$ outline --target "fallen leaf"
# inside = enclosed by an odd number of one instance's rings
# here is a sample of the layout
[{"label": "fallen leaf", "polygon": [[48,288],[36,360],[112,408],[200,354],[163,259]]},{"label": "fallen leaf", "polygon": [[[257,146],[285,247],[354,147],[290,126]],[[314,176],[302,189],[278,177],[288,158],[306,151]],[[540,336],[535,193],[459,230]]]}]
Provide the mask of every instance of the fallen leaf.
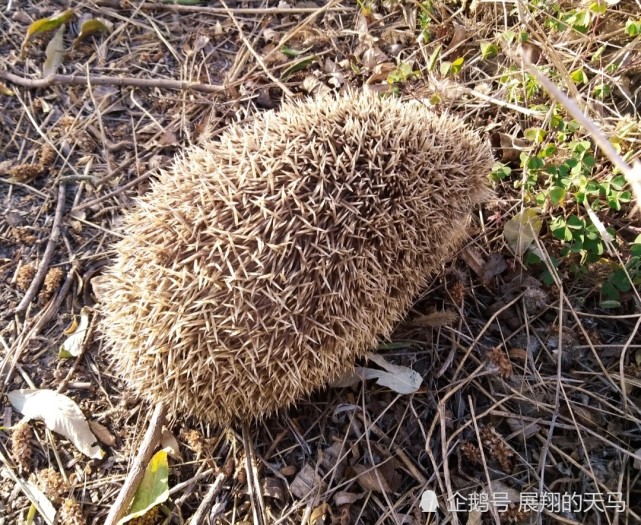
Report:
[{"label": "fallen leaf", "polygon": [[163,428],[161,435],[161,445],[162,449],[166,450],[169,456],[179,461],[183,461],[180,451],[179,443],[173,433],[166,428]]},{"label": "fallen leaf", "polygon": [[312,491],[319,490],[321,493],[324,488],[324,484],[321,476],[309,464],[305,464],[301,470],[298,473],[290,486],[290,492],[297,498],[302,500],[308,496]]},{"label": "fallen leaf", "polygon": [[69,336],[62,344],[59,351],[59,358],[64,358],[77,357],[81,353],[84,341],[90,321],[89,310],[87,307],[82,307],[80,314],[80,320],[78,323],[75,319],[70,328],[66,329],[64,333]]},{"label": "fallen leaf", "polygon": [[464,261],[474,272],[477,276],[482,277],[483,273],[483,268],[485,264],[484,260],[478,251],[474,248],[469,246],[462,250],[460,256]]},{"label": "fallen leaf", "polygon": [[366,494],[362,493],[360,494],[343,491],[339,491],[333,496],[334,504],[338,507],[345,505],[350,505],[355,502],[362,498]]},{"label": "fallen leaf", "polygon": [[14,92],[5,85],[4,83],[0,82],[0,94],[7,96],[14,96]]},{"label": "fallen leaf", "polygon": [[107,427],[98,422],[92,421],[88,421],[89,425],[92,432],[98,440],[108,446],[113,447],[116,443],[116,439],[114,435],[110,433]]},{"label": "fallen leaf", "polygon": [[325,523],[325,516],[329,513],[330,509],[329,505],[325,502],[313,509],[308,522],[311,525],[321,525]]},{"label": "fallen leaf", "polygon": [[286,501],[286,494],[284,485],[282,480],[278,478],[274,477],[265,477],[261,482],[263,495],[269,497],[282,501]]},{"label": "fallen leaf", "polygon": [[169,486],[168,481],[169,469],[166,450],[159,450],[151,459],[147,467],[142,480],[136,492],[128,514],[119,521],[117,525],[121,525],[137,517],[143,516],[153,507],[166,501],[169,496]]},{"label": "fallen leaf", "polygon": [[285,69],[282,74],[281,77],[282,80],[286,80],[288,78],[294,73],[305,69],[318,58],[315,54],[314,56],[307,57],[295,62],[295,63]]},{"label": "fallen leaf", "polygon": [[450,310],[444,310],[428,313],[430,314],[421,315],[411,320],[411,324],[414,326],[419,326],[439,328],[445,326],[450,326],[454,324],[458,318],[458,314]]},{"label": "fallen leaf", "polygon": [[486,263],[483,268],[483,281],[488,281],[504,272],[507,268],[507,264],[503,256],[497,253],[492,253],[489,257]]},{"label": "fallen leaf", "polygon": [[521,211],[512,218],[505,224],[504,231],[504,236],[507,243],[511,250],[518,256],[523,255],[537,238],[543,223],[537,209],[533,208],[528,208]]},{"label": "fallen leaf", "polygon": [[76,47],[80,43],[87,38],[93,35],[100,33],[107,33],[107,34],[111,32],[111,25],[104,21],[100,19],[93,18],[84,21],[81,26],[80,31],[78,35],[74,40],[72,47]]},{"label": "fallen leaf", "polygon": [[360,382],[363,378],[354,370],[349,370],[328,385],[332,388],[346,388],[354,386]]},{"label": "fallen leaf", "polygon": [[47,56],[43,66],[42,76],[45,78],[56,73],[63,60],[64,54],[64,44],[63,39],[65,28],[65,24],[61,24],[54,36],[50,41],[47,46],[45,54]]},{"label": "fallen leaf", "polygon": [[387,371],[368,368],[357,367],[357,371],[365,380],[372,379],[376,379],[378,384],[386,387],[400,394],[408,394],[416,392],[420,388],[422,381],[422,376],[417,372],[407,367],[394,365],[385,360],[382,356],[375,354],[368,354],[368,359]]},{"label": "fallen leaf", "polygon": [[65,395],[48,389],[20,389],[8,393],[7,397],[14,408],[28,419],[42,420],[49,429],[67,438],[82,452],[90,458],[101,459],[104,453],[99,446],[93,445],[97,440],[92,432],[83,413],[75,402]]},{"label": "fallen leaf", "polygon": [[375,467],[360,465],[353,465],[352,467],[358,476],[357,481],[362,488],[368,491],[381,492],[381,493],[392,492],[387,482],[381,472]]},{"label": "fallen leaf", "polygon": [[41,19],[35,21],[28,27],[26,35],[21,48],[23,50],[30,40],[35,36],[50,31],[58,29],[62,25],[67,23],[74,15],[73,9],[68,9],[68,10],[55,14],[50,17]]}]

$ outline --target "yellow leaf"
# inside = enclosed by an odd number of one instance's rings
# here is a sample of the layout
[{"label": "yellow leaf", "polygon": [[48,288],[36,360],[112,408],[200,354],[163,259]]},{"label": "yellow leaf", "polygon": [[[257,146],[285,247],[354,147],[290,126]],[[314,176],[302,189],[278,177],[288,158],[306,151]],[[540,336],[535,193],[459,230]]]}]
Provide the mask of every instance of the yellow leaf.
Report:
[{"label": "yellow leaf", "polygon": [[532,208],[528,208],[521,211],[507,222],[504,227],[504,236],[507,243],[510,248],[517,256],[521,256],[527,251],[531,244],[535,242],[541,229],[543,221],[539,215],[538,210]]},{"label": "yellow leaf", "polygon": [[14,96],[14,92],[10,89],[3,83],[0,82],[0,94],[8,96]]},{"label": "yellow leaf", "polygon": [[90,19],[83,22],[79,33],[73,43],[73,47],[75,47],[81,42],[90,36],[101,32],[108,33],[111,31],[111,28],[104,22],[99,19]]},{"label": "yellow leaf", "polygon": [[28,42],[36,35],[57,29],[62,25],[68,22],[74,15],[74,11],[70,9],[45,18],[37,20],[32,23],[27,30],[25,39],[21,47],[23,50]]},{"label": "yellow leaf", "polygon": [[167,451],[163,449],[157,452],[152,458],[146,469],[144,476],[137,490],[128,515],[121,519],[117,525],[121,525],[137,517],[143,516],[153,507],[166,501],[169,496]]}]

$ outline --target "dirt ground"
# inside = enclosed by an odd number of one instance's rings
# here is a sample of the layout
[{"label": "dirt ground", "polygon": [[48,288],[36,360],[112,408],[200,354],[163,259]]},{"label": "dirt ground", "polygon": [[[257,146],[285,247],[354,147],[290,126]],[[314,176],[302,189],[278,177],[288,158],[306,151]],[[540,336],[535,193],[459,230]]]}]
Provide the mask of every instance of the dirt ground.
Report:
[{"label": "dirt ground", "polygon": [[[147,190],[155,169],[166,166],[181,147],[221,133],[230,123],[279,106],[282,99],[359,89],[426,102],[436,111],[460,115],[493,145],[495,156],[511,173],[492,177],[495,197],[475,214],[467,245],[449,260],[379,351],[390,363],[410,367],[424,378],[414,394],[398,394],[369,380],[346,388],[327,388],[280,415],[242,429],[216,429],[191,419],[171,418],[162,441],[170,450],[167,500],[131,523],[482,524],[641,524],[641,336],[634,239],[641,231],[628,186],[608,194],[608,204],[589,215],[569,186],[560,201],[521,155],[549,145],[555,118],[571,118],[524,70],[523,53],[572,97],[581,97],[581,107],[630,163],[639,157],[641,41],[633,24],[641,8],[635,1],[497,3],[389,0],[381,2],[248,1],[167,3],[109,0],[71,2],[3,0],[0,4],[0,328],[0,525],[48,522],[34,509],[35,486],[57,511],[59,524],[104,523],[147,428],[152,408],[134,397],[111,369],[95,327],[93,281],[111,258],[120,216]],[[5,394],[25,388],[54,390],[73,399],[89,422],[105,455],[93,459],[40,421],[23,422]],[[565,252],[554,226],[573,215],[611,229],[616,241],[593,261]],[[540,256],[538,262],[512,246],[505,226],[527,208],[536,208],[543,225],[530,242]],[[614,168],[583,127],[572,132],[595,152],[590,174],[598,181],[609,180]],[[69,326],[84,316],[90,324],[75,356],[58,356]],[[607,287],[624,267],[630,283],[613,290]],[[546,163],[572,149],[556,134],[556,152]],[[531,129],[545,131],[548,141],[527,141]],[[437,498],[438,511],[425,513],[431,490]],[[69,9],[64,30],[54,15]]]}]

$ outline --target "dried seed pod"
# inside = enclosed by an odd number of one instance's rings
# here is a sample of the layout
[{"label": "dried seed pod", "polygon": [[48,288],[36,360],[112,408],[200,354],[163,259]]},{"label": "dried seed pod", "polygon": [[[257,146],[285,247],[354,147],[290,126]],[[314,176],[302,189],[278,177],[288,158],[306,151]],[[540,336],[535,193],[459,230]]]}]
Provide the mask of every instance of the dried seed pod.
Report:
[{"label": "dried seed pod", "polygon": [[353,93],[339,97],[286,103],[278,110],[261,113],[248,122],[230,126],[217,140],[186,150],[169,169],[162,171],[150,190],[123,219],[124,238],[116,245],[116,260],[103,277],[102,328],[116,371],[142,396],[182,413],[220,424],[267,415],[298,400],[344,373],[382,338],[386,338],[431,275],[463,240],[472,208],[490,195],[485,182],[493,161],[490,149],[456,117],[436,115],[420,103]]}]

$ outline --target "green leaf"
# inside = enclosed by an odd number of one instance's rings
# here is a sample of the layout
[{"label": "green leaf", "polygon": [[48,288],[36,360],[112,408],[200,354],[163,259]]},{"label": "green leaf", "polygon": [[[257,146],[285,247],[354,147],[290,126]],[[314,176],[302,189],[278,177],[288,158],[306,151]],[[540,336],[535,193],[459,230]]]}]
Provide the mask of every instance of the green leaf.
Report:
[{"label": "green leaf", "polygon": [[461,70],[464,63],[464,57],[459,57],[452,62],[451,66],[451,70],[453,74],[458,74]]},{"label": "green leaf", "polygon": [[614,300],[605,300],[600,302],[600,307],[604,309],[610,309],[617,308],[621,306],[621,302]]},{"label": "green leaf", "polygon": [[488,42],[481,42],[480,45],[481,54],[483,59],[488,59],[497,56],[498,52],[498,47],[494,43]]},{"label": "green leaf", "polygon": [[541,229],[543,222],[537,210],[532,208],[528,208],[521,211],[506,222],[503,233],[506,241],[511,250],[517,255],[523,255],[537,238]]},{"label": "green leaf", "polygon": [[430,57],[427,64],[428,71],[432,71],[433,70],[440,55],[441,49],[442,47],[440,43],[434,50],[430,56]]},{"label": "green leaf", "polygon": [[606,49],[607,45],[608,44],[603,44],[592,56],[590,60],[593,63],[598,62],[601,57]]},{"label": "green leaf", "polygon": [[524,135],[526,139],[532,142],[539,143],[543,142],[546,136],[546,132],[542,128],[538,128],[532,127],[534,128],[529,128],[525,130]]},{"label": "green leaf", "polygon": [[442,61],[439,67],[439,71],[442,76],[446,76],[450,71],[451,69],[452,63],[448,61]]},{"label": "green leaf", "polygon": [[48,18],[40,19],[35,21],[28,27],[26,35],[21,48],[23,50],[30,40],[35,36],[50,31],[58,29],[62,25],[67,23],[74,15],[73,9],[68,9],[68,10],[55,14]]},{"label": "green leaf", "polygon": [[637,36],[641,34],[641,20],[635,21],[634,21],[630,19],[626,22],[625,30],[628,35],[629,36],[633,37]]},{"label": "green leaf", "polygon": [[492,168],[492,178],[495,180],[499,180],[503,179],[507,177],[511,174],[511,168],[508,166],[500,162],[496,162]]},{"label": "green leaf", "polygon": [[65,50],[63,40],[65,24],[61,24],[53,37],[47,46],[45,54],[46,55],[46,59],[43,65],[43,73],[42,71],[43,78],[45,78],[56,73],[63,60]]},{"label": "green leaf", "polygon": [[555,205],[558,205],[563,202],[566,194],[566,190],[561,187],[555,187],[550,190],[549,194],[551,203]]},{"label": "green leaf", "polygon": [[281,49],[280,51],[286,56],[290,58],[295,58],[303,54],[308,51],[312,47],[309,47],[303,50],[298,50],[288,47],[290,46],[284,45]]},{"label": "green leaf", "polygon": [[567,223],[563,217],[557,217],[553,218],[550,224],[550,229],[554,237],[560,240],[565,241],[572,241],[572,234],[571,230],[567,227]]},{"label": "green leaf", "polygon": [[588,154],[583,157],[582,161],[585,166],[589,168],[593,167],[596,163],[596,160],[594,156]]},{"label": "green leaf", "polygon": [[628,277],[623,269],[617,269],[612,276],[610,280],[613,286],[615,286],[619,291],[623,292],[627,292],[631,290],[631,284]]},{"label": "green leaf", "polygon": [[285,80],[294,73],[305,69],[318,58],[315,54],[314,56],[307,57],[296,62],[284,70],[281,76],[281,80]]},{"label": "green leaf", "polygon": [[599,83],[594,87],[593,92],[594,96],[601,99],[610,96],[611,92],[611,87],[607,84],[603,83]]},{"label": "green leaf", "polygon": [[147,513],[150,509],[157,505],[165,502],[169,496],[169,486],[168,481],[169,469],[167,457],[167,451],[163,449],[157,452],[152,458],[146,469],[144,476],[136,492],[128,515],[121,519],[117,524],[120,525],[137,517],[140,517]]},{"label": "green leaf", "polygon": [[575,215],[570,215],[570,216],[567,220],[567,226],[572,229],[574,230],[583,229],[585,228],[585,221],[584,221]]},{"label": "green leaf", "polygon": [[73,43],[72,47],[76,47],[80,42],[93,35],[100,33],[110,33],[111,29],[106,23],[99,19],[89,19],[82,23],[80,31],[78,35],[75,39]]},{"label": "green leaf", "polygon": [[611,179],[611,184],[612,188],[618,191],[619,191],[623,190],[627,182],[624,176],[623,175],[619,175],[614,177]]},{"label": "green leaf", "polygon": [[570,73],[570,77],[574,82],[574,83],[578,85],[587,83],[589,79],[588,78],[586,74],[582,68],[580,68]]},{"label": "green leaf", "polygon": [[510,30],[506,30],[503,34],[502,36],[506,41],[508,44],[512,44],[516,36],[515,32]]},{"label": "green leaf", "polygon": [[530,156],[527,160],[526,164],[525,164],[528,169],[533,170],[538,170],[543,168],[545,164],[543,160],[541,158],[534,156]]}]

